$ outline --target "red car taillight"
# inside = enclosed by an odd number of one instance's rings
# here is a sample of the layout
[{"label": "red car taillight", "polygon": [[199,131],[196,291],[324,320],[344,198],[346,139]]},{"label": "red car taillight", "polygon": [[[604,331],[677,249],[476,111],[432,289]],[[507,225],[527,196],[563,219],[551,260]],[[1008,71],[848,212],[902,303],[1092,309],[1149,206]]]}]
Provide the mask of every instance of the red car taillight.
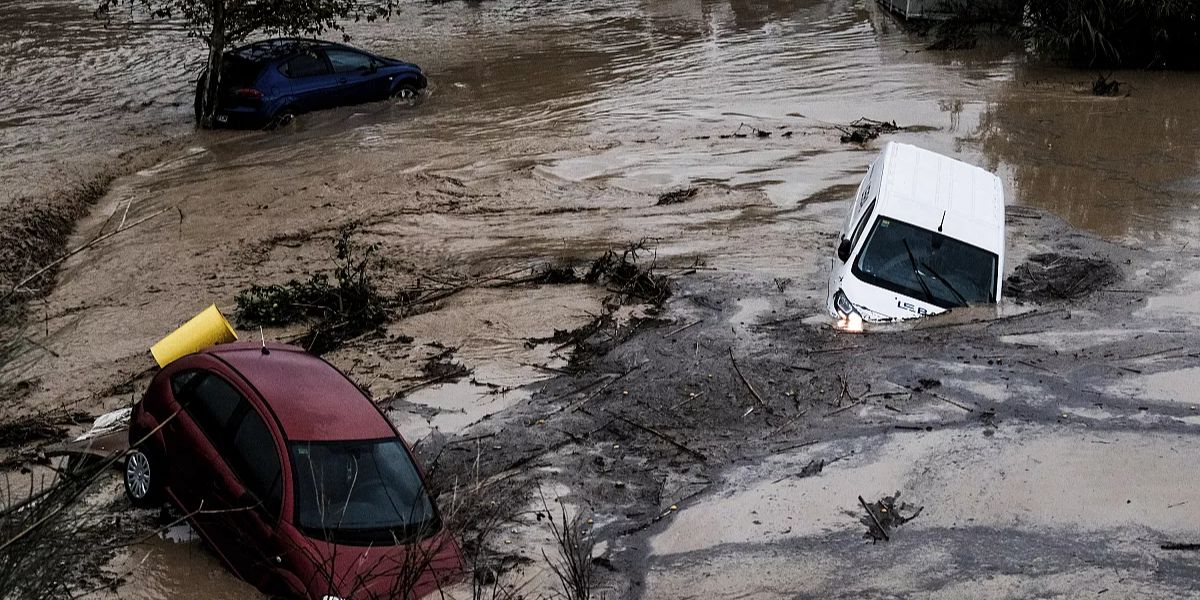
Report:
[{"label": "red car taillight", "polygon": [[259,90],[252,88],[242,88],[234,90],[233,95],[240,98],[256,100],[261,100],[265,95]]}]

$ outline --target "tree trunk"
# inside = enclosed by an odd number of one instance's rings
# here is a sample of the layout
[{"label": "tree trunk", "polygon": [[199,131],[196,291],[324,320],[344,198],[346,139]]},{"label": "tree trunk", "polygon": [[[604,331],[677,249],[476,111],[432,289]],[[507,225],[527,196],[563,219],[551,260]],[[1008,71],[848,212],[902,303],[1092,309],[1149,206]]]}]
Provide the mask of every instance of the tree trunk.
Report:
[{"label": "tree trunk", "polygon": [[203,81],[201,82],[203,93],[200,105],[200,114],[199,125],[204,128],[212,128],[214,123],[215,115],[218,105],[222,64],[225,47],[225,0],[212,0],[212,29],[208,39],[209,53]]}]

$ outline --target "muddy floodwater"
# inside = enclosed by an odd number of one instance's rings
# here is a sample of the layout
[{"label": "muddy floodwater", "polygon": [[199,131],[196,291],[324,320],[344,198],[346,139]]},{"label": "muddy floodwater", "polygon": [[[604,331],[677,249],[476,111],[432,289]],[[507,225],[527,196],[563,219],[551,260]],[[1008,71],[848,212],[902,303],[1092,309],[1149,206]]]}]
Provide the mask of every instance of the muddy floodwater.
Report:
[{"label": "muddy floodwater", "polygon": [[[6,415],[66,404],[94,415],[123,406],[146,385],[149,345],[212,301],[231,314],[237,291],[329,268],[330,243],[340,225],[353,223],[387,260],[386,290],[480,281],[648,241],[645,256],[677,280],[676,294],[661,311],[623,305],[612,317],[622,342],[578,369],[555,332],[581,328],[603,312],[609,290],[583,284],[470,290],[328,355],[376,398],[409,440],[491,439],[493,476],[515,463],[578,506],[590,506],[605,551],[604,593],[622,598],[811,597],[1090,597],[1109,589],[1117,596],[1180,597],[1195,591],[1196,562],[1157,554],[1158,541],[1197,541],[1200,414],[1196,412],[1200,175],[1200,75],[1117,71],[1122,96],[1093,97],[1090,74],[1031,59],[1006,40],[984,40],[972,51],[928,52],[931,40],[903,30],[871,0],[588,0],[404,3],[388,22],[346,24],[354,44],[423,66],[432,86],[415,110],[381,103],[305,115],[282,131],[194,131],[190,99],[201,51],[179,25],[96,21],[87,2],[41,0],[0,8],[0,206],[33,207],[79,178],[108,169],[122,174],[80,222],[70,247],[142,217],[163,214],[66,262],[52,292],[28,306],[30,344],[2,373],[23,386]],[[997,312],[961,313],[930,325],[856,337],[833,335],[822,315],[834,240],[847,200],[870,162],[888,139],[909,142],[986,167],[1002,176],[1009,205],[1008,271],[1038,251],[1101,257],[1121,270],[1122,280],[1073,303],[1005,303]],[[105,566],[125,579],[113,597],[198,599],[249,595],[192,536],[151,537]],[[927,509],[891,545],[863,543],[855,496],[880,497],[898,491]],[[706,460],[690,466],[659,439],[629,440],[611,426],[617,400],[654,406],[624,419],[652,418]],[[895,122],[902,130],[865,145],[841,143],[838,127],[861,117]],[[514,523],[507,550],[534,561],[513,539],[544,543],[547,533],[528,520]],[[584,384],[598,386],[591,411],[562,408]],[[837,459],[815,478],[778,479],[815,459]],[[687,203],[659,206],[658,194],[686,187],[700,189]],[[470,375],[432,382],[429,364],[459,365]],[[745,380],[756,380],[764,398],[747,397]],[[279,328],[264,334],[282,340],[297,331]],[[524,575],[548,582],[526,561]]]}]

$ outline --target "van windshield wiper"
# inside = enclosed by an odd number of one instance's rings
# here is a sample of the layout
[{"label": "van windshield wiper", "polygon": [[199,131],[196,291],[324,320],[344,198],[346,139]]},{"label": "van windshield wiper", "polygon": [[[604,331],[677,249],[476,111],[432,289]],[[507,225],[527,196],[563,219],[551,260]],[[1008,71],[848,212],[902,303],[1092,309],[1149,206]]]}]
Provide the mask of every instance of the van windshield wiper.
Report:
[{"label": "van windshield wiper", "polygon": [[933,276],[938,280],[950,291],[960,300],[960,306],[965,307],[970,304],[967,300],[946,278],[941,275],[926,263],[920,263],[920,266],[924,267]]},{"label": "van windshield wiper", "polygon": [[924,281],[923,274],[919,271],[918,262],[915,258],[907,239],[902,239],[905,248],[911,264],[912,270],[915,275],[929,302],[934,302],[934,298],[928,286]]}]

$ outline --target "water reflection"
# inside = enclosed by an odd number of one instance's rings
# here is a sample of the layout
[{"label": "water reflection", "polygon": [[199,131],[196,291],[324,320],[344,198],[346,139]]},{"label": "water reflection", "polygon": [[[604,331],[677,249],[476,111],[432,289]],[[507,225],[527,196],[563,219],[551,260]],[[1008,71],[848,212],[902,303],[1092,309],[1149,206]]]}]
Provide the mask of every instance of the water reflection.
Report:
[{"label": "water reflection", "polygon": [[1200,181],[1196,177],[1200,159],[1200,114],[1193,109],[1200,86],[1200,75],[1179,73],[1117,73],[1129,95],[1115,98],[1098,98],[1090,95],[1089,73],[1025,67],[1018,69],[1012,82],[1002,87],[983,114],[979,129],[980,145],[991,164],[1008,170],[1019,201],[1048,209],[1078,226],[1108,236],[1153,234],[1174,227],[1173,218],[1200,200]]}]

